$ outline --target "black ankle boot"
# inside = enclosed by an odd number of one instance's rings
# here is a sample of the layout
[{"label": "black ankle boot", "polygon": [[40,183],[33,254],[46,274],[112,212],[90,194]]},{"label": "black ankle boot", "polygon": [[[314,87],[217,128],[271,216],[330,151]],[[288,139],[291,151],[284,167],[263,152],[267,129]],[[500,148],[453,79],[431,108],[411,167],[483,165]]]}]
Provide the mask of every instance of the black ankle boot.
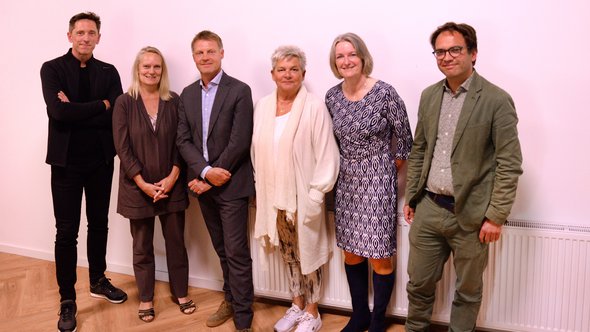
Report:
[{"label": "black ankle boot", "polygon": [[373,272],[373,283],[374,303],[371,323],[370,324],[369,332],[381,332],[385,331],[385,315],[387,307],[391,297],[395,281],[395,271],[387,275],[381,275]]},{"label": "black ankle boot", "polygon": [[354,265],[345,264],[345,269],[352,301],[352,306],[353,310],[351,318],[341,332],[359,332],[366,331],[370,325],[371,316],[368,304],[368,263],[366,259],[362,263]]}]

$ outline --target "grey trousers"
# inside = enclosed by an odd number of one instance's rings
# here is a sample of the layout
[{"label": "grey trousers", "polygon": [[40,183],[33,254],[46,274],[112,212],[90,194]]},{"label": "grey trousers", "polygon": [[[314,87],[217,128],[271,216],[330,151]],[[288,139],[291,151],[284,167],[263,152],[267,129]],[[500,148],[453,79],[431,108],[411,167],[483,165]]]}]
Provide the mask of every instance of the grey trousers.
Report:
[{"label": "grey trousers", "polygon": [[251,327],[254,314],[252,308],[254,293],[252,270],[252,261],[248,241],[248,197],[240,198],[227,201],[223,199],[218,195],[206,193],[199,196],[199,204],[215,250],[219,258],[224,280],[223,289],[226,301],[231,303],[234,311],[233,321],[237,330]]}]

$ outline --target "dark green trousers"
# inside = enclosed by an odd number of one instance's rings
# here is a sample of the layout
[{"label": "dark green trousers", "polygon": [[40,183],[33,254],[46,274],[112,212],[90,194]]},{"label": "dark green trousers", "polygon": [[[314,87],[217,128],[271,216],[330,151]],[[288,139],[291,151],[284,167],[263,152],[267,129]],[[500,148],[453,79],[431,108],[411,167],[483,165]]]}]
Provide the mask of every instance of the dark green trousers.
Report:
[{"label": "dark green trousers", "polygon": [[444,266],[452,251],[454,265],[457,277],[455,285],[456,289],[452,304],[449,331],[474,331],[482,297],[483,285],[482,276],[488,261],[488,245],[479,241],[479,230],[467,232],[460,228],[454,214],[439,206],[428,197],[424,197],[417,205],[413,222],[409,233],[410,247],[408,267],[409,280],[407,287],[409,303],[406,331],[428,331],[435,297],[436,283],[441,279]]}]

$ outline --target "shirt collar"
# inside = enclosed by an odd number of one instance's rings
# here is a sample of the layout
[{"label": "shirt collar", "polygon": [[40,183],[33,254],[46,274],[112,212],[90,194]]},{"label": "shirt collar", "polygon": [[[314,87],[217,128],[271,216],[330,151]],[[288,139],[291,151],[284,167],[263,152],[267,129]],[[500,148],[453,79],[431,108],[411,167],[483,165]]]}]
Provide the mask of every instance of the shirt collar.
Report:
[{"label": "shirt collar", "polygon": [[[209,82],[209,86],[210,85],[218,86],[222,76],[223,72],[223,70],[219,70],[221,71]],[[202,80],[199,80],[200,85],[203,90],[207,90],[211,88],[211,86],[208,88],[205,87]]]},{"label": "shirt collar", "polygon": [[[469,89],[470,85],[473,80],[474,75],[473,74],[474,72],[475,74],[475,70],[473,70],[472,74],[462,83],[458,89],[456,94],[458,94],[462,92],[467,92]],[[445,91],[451,93],[452,95],[452,92],[450,88],[447,83],[446,78],[443,82],[443,86]]]},{"label": "shirt collar", "polygon": [[[66,55],[70,62],[75,63],[80,67],[81,62],[74,56],[72,52],[72,48],[70,48],[67,53]],[[93,53],[90,58],[86,61],[86,65],[93,63],[95,59],[94,58]]]}]

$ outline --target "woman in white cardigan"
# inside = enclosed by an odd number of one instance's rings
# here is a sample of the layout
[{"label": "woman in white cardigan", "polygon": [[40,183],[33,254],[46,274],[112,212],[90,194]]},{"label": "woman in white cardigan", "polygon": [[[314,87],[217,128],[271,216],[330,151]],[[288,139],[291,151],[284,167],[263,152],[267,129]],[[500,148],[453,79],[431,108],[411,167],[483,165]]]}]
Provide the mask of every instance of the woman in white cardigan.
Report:
[{"label": "woman in white cardigan", "polygon": [[297,325],[296,331],[317,331],[321,326],[321,319],[318,311],[321,283],[321,266],[327,262],[331,252],[327,231],[324,195],[332,189],[337,178],[339,166],[339,152],[333,133],[331,118],[322,99],[310,94],[302,84],[305,76],[306,56],[300,49],[294,46],[281,46],[273,54],[271,75],[277,86],[276,91],[258,101],[254,113],[254,128],[251,153],[255,173],[256,197],[256,212],[255,237],[265,250],[278,246],[287,269],[293,303],[286,313],[274,326],[276,332],[290,331]]}]

